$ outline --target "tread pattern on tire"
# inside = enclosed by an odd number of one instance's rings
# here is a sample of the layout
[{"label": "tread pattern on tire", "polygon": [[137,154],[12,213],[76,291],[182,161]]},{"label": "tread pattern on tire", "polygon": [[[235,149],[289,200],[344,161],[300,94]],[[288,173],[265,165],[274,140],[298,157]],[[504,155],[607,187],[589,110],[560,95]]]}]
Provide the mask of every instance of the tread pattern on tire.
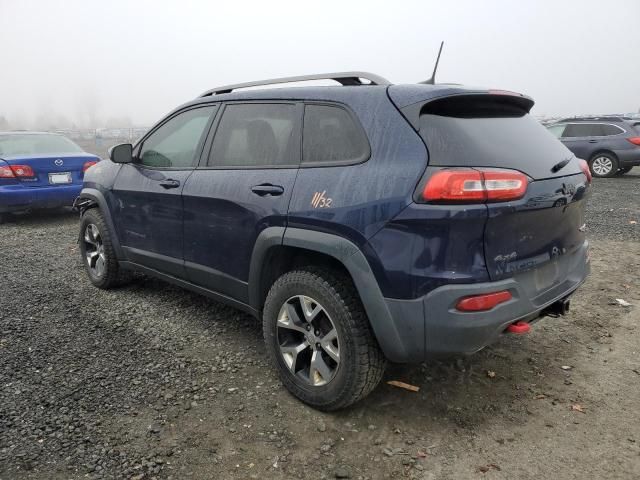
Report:
[{"label": "tread pattern on tire", "polygon": [[[334,398],[322,403],[310,401],[299,388],[289,376],[281,373],[281,378],[289,390],[302,400],[316,408],[329,411],[344,408],[358,401],[370,393],[380,382],[385,371],[386,359],[378,345],[357,292],[350,279],[335,271],[315,266],[311,266],[289,272],[280,277],[272,286],[265,302],[265,312],[273,308],[279,309],[280,305],[273,306],[271,303],[276,292],[288,284],[304,285],[313,283],[318,287],[326,290],[336,303],[335,307],[344,311],[348,325],[344,326],[351,332],[356,356],[356,371],[350,372],[343,388]],[[269,319],[265,314],[264,321],[265,340],[270,343],[267,332],[271,327]],[[267,345],[272,355],[278,355],[272,345]]]},{"label": "tread pattern on tire", "polygon": [[[89,276],[93,284],[97,287],[103,289],[109,289],[123,285],[129,282],[131,278],[131,273],[123,270],[119,267],[116,254],[111,239],[111,234],[105,221],[102,212],[97,208],[90,208],[84,212],[81,222],[81,242],[84,234],[85,225],[90,222],[96,224],[100,232],[107,260],[104,277],[99,281],[94,281],[93,277]],[[87,268],[85,259],[81,258],[86,269]]]}]

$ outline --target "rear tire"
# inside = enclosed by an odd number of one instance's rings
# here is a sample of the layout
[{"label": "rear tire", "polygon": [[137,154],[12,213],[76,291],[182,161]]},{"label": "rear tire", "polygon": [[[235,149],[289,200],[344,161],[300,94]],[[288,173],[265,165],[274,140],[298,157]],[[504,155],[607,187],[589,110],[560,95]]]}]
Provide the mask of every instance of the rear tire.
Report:
[{"label": "rear tire", "polygon": [[627,173],[634,167],[623,167],[618,170],[617,175],[622,175]]},{"label": "rear tire", "polygon": [[81,257],[90,280],[97,288],[108,289],[125,284],[131,279],[131,272],[120,270],[111,238],[111,233],[100,210],[96,208],[91,208],[84,213],[81,219],[80,230],[80,247]]},{"label": "rear tire", "polygon": [[272,286],[267,296],[263,314],[263,331],[268,350],[283,384],[295,397],[315,408],[327,411],[343,408],[356,402],[371,392],[379,383],[383,375],[386,361],[373,334],[360,299],[349,278],[337,272],[313,267],[289,272],[280,277]]},{"label": "rear tire", "polygon": [[618,161],[616,157],[609,153],[598,153],[593,156],[589,162],[589,166],[593,176],[596,177],[612,177],[616,175],[618,171]]}]

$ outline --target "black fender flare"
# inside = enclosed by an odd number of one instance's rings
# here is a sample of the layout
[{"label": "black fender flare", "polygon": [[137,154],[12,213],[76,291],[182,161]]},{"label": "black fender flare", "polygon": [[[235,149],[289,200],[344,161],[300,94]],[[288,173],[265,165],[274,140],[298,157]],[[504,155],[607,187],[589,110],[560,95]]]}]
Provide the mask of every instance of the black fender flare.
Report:
[{"label": "black fender flare", "polygon": [[[111,240],[118,260],[125,260],[126,258],[121,247],[109,207],[103,193],[98,189],[84,187],[80,193],[74,204],[79,210],[81,214],[89,208],[98,207],[100,210],[108,226],[111,236]],[[90,204],[83,204],[81,200],[89,200]]]},{"label": "black fender flare", "polygon": [[264,258],[271,247],[279,245],[300,248],[328,255],[339,261],[350,274],[366,312],[375,336],[386,357],[393,361],[404,361],[411,356],[405,347],[405,341],[399,331],[368,261],[358,246],[344,237],[328,233],[289,227],[269,227],[258,235],[251,261],[249,281],[249,295],[250,305],[257,311],[262,311],[259,303],[261,270]]}]

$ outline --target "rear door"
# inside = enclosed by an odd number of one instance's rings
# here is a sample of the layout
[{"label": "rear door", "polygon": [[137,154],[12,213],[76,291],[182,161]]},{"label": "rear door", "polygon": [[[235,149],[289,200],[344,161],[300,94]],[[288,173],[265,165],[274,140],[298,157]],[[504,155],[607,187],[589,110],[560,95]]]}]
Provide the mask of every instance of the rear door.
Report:
[{"label": "rear door", "polygon": [[588,182],[577,160],[556,138],[525,111],[509,107],[508,103],[501,106],[492,104],[491,95],[483,100],[460,98],[451,102],[424,108],[420,120],[420,131],[429,150],[429,168],[466,167],[477,169],[497,168],[517,170],[530,177],[525,197],[515,201],[486,204],[488,218],[485,227],[484,247],[487,269],[491,280],[498,280],[533,270],[537,271],[529,285],[532,297],[563,282],[575,262],[585,261],[585,204]]},{"label": "rear door", "polygon": [[603,139],[601,125],[594,123],[588,123],[581,122],[577,123],[568,123],[561,137],[562,143],[574,153],[579,158],[589,160],[592,154],[599,146]]},{"label": "rear door", "polygon": [[206,153],[200,166],[188,180],[183,191],[185,221],[184,230],[185,265],[188,277],[192,282],[245,303],[248,302],[248,281],[250,260],[257,237],[264,228],[275,226],[286,227],[288,207],[300,161],[300,132],[302,105],[291,102],[250,103],[230,103],[225,106],[214,129],[216,134],[207,142]]},{"label": "rear door", "polygon": [[217,105],[207,105],[179,112],[166,120],[145,137],[136,149],[134,163],[122,165],[111,192],[113,216],[119,239],[129,260],[164,273],[184,278],[183,243],[183,216],[182,193],[186,181],[193,171],[199,159],[207,132],[216,111]]}]

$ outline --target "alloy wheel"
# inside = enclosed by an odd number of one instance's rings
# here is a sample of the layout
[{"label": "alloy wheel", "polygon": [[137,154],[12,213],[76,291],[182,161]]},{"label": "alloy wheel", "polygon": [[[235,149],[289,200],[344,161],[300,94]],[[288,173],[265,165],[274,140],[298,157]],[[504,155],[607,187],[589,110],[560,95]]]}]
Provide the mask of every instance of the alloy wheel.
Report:
[{"label": "alloy wheel", "polygon": [[332,320],[325,309],[317,301],[310,297],[302,295],[298,295],[290,298],[283,304],[279,312],[277,322],[277,338],[280,352],[284,361],[290,372],[306,384],[314,387],[326,385],[334,378],[340,364],[340,346],[338,332]]},{"label": "alloy wheel", "polygon": [[600,176],[604,176],[609,175],[613,168],[613,163],[611,159],[605,156],[599,156],[594,159],[592,163],[592,168],[594,172]]},{"label": "alloy wheel", "polygon": [[93,224],[88,224],[85,229],[84,235],[83,237],[85,249],[85,257],[87,264],[93,275],[99,278],[104,275],[106,267],[106,259],[103,241],[97,226]]}]

